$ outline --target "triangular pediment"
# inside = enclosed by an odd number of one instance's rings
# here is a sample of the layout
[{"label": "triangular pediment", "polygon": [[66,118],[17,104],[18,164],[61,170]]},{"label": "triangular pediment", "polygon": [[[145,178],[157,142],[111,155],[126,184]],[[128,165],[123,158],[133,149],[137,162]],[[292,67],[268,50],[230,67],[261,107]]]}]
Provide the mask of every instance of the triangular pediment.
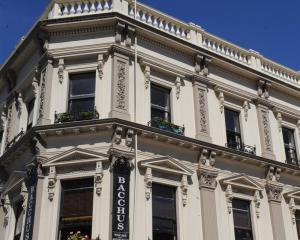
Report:
[{"label": "triangular pediment", "polygon": [[7,194],[5,193],[10,191],[17,186],[21,186],[18,184],[21,183],[25,177],[26,176],[26,172],[22,171],[16,171],[12,172],[5,184],[4,189],[3,195]]},{"label": "triangular pediment", "polygon": [[287,198],[289,199],[292,198],[296,199],[299,203],[300,199],[300,189],[296,189],[296,190],[291,191],[284,194],[286,197]]},{"label": "triangular pediment", "polygon": [[236,175],[220,180],[220,183],[225,186],[230,185],[237,188],[251,190],[256,191],[256,190],[260,191],[263,189],[261,185],[256,181],[250,177],[244,174],[240,174]]},{"label": "triangular pediment", "polygon": [[165,158],[161,158],[146,160],[142,161],[139,163],[141,167],[146,168],[150,168],[153,170],[155,170],[161,172],[166,172],[175,174],[180,175],[185,175],[189,176],[193,174],[193,171],[187,167],[179,161],[174,159],[170,157],[163,157]]},{"label": "triangular pediment", "polygon": [[94,151],[78,148],[74,148],[72,149],[64,152],[54,156],[49,159],[48,160],[44,165],[45,166],[62,165],[74,163],[83,163],[99,161],[103,161],[108,160],[108,156],[105,154],[99,153]]}]

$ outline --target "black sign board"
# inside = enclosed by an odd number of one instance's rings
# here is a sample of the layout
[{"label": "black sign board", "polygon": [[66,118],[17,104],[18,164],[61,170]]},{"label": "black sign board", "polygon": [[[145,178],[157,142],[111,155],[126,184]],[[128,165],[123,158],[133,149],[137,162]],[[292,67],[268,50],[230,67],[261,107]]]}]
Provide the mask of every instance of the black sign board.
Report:
[{"label": "black sign board", "polygon": [[37,180],[37,168],[35,164],[33,164],[27,168],[27,175],[26,182],[28,193],[28,197],[26,214],[24,232],[24,240],[32,240],[33,228],[34,220],[35,208],[36,200]]},{"label": "black sign board", "polygon": [[128,160],[124,158],[118,158],[113,167],[113,200],[112,223],[112,240],[129,240],[129,193],[130,171],[130,165]]}]

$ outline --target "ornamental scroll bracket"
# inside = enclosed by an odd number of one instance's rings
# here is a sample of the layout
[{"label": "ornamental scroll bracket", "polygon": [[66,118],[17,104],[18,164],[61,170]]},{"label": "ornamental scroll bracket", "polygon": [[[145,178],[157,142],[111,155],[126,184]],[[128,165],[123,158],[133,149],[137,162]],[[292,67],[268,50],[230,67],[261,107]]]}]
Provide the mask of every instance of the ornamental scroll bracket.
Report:
[{"label": "ornamental scroll bracket", "polygon": [[270,93],[269,93],[270,91],[271,83],[267,82],[269,81],[261,80],[262,79],[258,80],[257,85],[257,92],[258,96],[262,98],[269,99]]},{"label": "ornamental scroll bracket", "polygon": [[233,194],[232,187],[229,183],[229,185],[227,185],[226,190],[226,195],[225,195],[227,200],[227,204],[228,212],[230,215],[232,212],[232,206]]},{"label": "ornamental scroll bracket", "polygon": [[248,114],[250,107],[249,102],[245,100],[243,104],[243,107],[245,120],[247,123],[248,118]]},{"label": "ornamental scroll bracket", "polygon": [[103,174],[103,168],[101,160],[100,162],[99,160],[96,164],[96,171],[94,179],[95,185],[95,191],[98,196],[100,196],[102,192],[102,188]]},{"label": "ornamental scroll bracket", "polygon": [[281,168],[274,166],[269,166],[266,173],[266,178],[267,182],[266,187],[267,192],[269,201],[277,202],[281,202],[282,198],[283,185],[280,183],[279,183],[281,171],[282,171]]},{"label": "ornamental scroll bracket", "polygon": [[144,182],[145,180],[145,194],[146,200],[149,200],[151,198],[152,186],[152,169],[148,167],[146,170],[145,177]]},{"label": "ornamental scroll bracket", "polygon": [[181,87],[181,78],[178,76],[177,76],[175,81],[176,95],[177,101],[180,97]]},{"label": "ornamental scroll bracket", "polygon": [[282,115],[280,111],[276,108],[273,108],[274,113],[278,124],[278,129],[280,133],[282,130]]},{"label": "ornamental scroll bracket", "polygon": [[102,80],[103,78],[103,73],[104,75],[103,71],[104,63],[104,58],[103,54],[99,54],[98,57],[97,64],[97,68],[99,79]]},{"label": "ornamental scroll bracket", "polygon": [[184,207],[187,205],[188,189],[188,184],[187,175],[183,175],[182,177],[181,184],[181,189],[182,199],[182,203]]},{"label": "ornamental scroll bracket", "polygon": [[203,55],[197,54],[195,57],[194,65],[195,69],[195,71],[197,74],[201,74],[205,76],[208,76],[209,72],[208,65],[211,61],[211,58],[208,57]]},{"label": "ornamental scroll bracket", "polygon": [[219,107],[221,114],[224,112],[224,107],[225,99],[223,91],[222,91],[217,87],[216,86],[215,90],[219,103]]},{"label": "ornamental scroll bracket", "polygon": [[49,169],[48,184],[48,199],[51,201],[53,201],[55,193],[55,187],[57,179],[56,176],[56,168],[55,166],[51,166]]},{"label": "ornamental scroll bracket", "polygon": [[64,59],[59,59],[58,68],[58,73],[59,83],[62,84],[64,79],[64,74],[65,66]]}]

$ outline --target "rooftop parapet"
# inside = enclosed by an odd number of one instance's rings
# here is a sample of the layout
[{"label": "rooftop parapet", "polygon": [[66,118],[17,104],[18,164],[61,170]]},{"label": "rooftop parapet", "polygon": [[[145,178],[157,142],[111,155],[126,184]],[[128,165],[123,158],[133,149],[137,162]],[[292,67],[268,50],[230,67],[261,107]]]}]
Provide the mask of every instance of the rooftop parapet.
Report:
[{"label": "rooftop parapet", "polygon": [[48,16],[49,19],[65,18],[85,15],[100,14],[108,12],[117,12],[136,19],[136,20],[165,32],[215,53],[238,63],[245,65],[265,74],[298,87],[300,87],[300,73],[270,60],[264,57],[255,51],[244,49],[238,46],[213,35],[207,32],[200,27],[194,24],[184,22],[143,4],[137,2],[135,11],[134,1],[130,0],[54,0],[54,4]]}]

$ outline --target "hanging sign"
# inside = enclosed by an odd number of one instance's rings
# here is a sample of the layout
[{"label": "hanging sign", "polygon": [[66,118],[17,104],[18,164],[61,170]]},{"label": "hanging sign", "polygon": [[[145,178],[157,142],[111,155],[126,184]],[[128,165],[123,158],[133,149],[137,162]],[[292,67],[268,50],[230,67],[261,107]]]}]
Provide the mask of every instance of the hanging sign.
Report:
[{"label": "hanging sign", "polygon": [[112,223],[112,240],[129,240],[129,193],[130,171],[130,165],[128,160],[124,158],[119,158],[115,163],[113,167],[113,200]]}]

